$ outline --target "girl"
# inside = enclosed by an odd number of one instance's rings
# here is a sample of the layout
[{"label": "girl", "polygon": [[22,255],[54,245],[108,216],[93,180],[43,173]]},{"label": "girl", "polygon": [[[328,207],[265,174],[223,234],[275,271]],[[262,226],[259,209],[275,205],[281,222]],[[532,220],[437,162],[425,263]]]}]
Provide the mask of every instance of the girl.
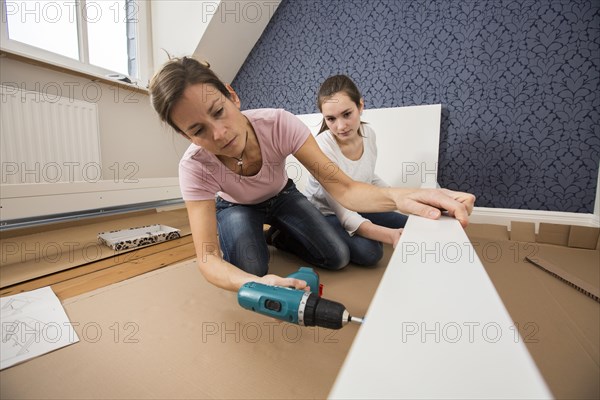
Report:
[{"label": "girl", "polygon": [[[360,119],[364,106],[363,98],[353,81],[345,75],[336,75],[325,80],[318,91],[317,105],[323,116],[323,122],[316,140],[326,156],[334,162],[352,179],[382,187],[390,187],[374,173],[377,156],[377,150],[374,131],[369,125],[362,123]],[[405,215],[396,212],[374,213],[359,213],[348,210],[333,199],[316,179],[310,176],[306,192],[308,198],[325,216],[327,221],[338,233],[349,248],[351,262],[360,265],[375,265],[383,255],[382,242],[396,245],[407,219]]]}]

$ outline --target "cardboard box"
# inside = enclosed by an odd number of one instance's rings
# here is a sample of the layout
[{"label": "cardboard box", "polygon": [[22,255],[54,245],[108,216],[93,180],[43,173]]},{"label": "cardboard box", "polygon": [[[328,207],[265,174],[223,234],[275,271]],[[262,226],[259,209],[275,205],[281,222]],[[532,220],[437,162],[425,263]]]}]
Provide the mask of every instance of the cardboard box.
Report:
[{"label": "cardboard box", "polygon": [[558,245],[563,246],[568,246],[569,235],[571,227],[570,225],[557,224],[545,223],[540,223],[538,235],[536,241],[540,243],[545,243]]},{"label": "cardboard box", "polygon": [[535,223],[526,222],[522,222],[512,221],[511,224],[510,236],[510,240],[514,241],[531,242],[536,242]]},{"label": "cardboard box", "polygon": [[587,249],[597,249],[600,232],[599,228],[592,227],[572,226],[570,230],[568,241],[568,246],[573,247]]}]

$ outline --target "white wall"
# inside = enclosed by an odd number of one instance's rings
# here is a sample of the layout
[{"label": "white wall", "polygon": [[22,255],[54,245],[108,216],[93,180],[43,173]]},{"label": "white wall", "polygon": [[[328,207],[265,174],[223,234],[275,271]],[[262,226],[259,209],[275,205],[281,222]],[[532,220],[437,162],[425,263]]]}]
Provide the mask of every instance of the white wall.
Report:
[{"label": "white wall", "polygon": [[154,0],[149,2],[151,9],[152,50],[154,63],[154,71],[158,70],[162,64],[168,60],[167,54],[162,49],[166,50],[171,56],[189,56],[194,52],[214,13],[220,4],[219,0],[206,1],[202,0],[193,1],[185,0]]},{"label": "white wall", "polygon": [[215,72],[226,82],[232,81],[270,20],[281,0],[248,1],[244,0],[153,0],[151,4],[152,26],[152,44],[155,72],[168,58],[163,48],[172,56],[178,57],[194,55],[197,59],[208,61]]},{"label": "white wall", "polygon": [[193,54],[198,58],[206,60],[211,64],[211,68],[226,82],[231,82],[234,78],[269,22],[281,0],[244,1],[236,0],[222,0]]}]

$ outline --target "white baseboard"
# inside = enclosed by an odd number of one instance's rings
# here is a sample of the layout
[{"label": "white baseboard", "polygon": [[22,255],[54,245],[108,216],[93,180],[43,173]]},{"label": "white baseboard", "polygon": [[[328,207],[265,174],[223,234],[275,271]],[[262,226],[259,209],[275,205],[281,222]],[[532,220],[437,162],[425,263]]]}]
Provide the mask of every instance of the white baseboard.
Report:
[{"label": "white baseboard", "polygon": [[589,214],[562,212],[531,210],[509,209],[475,207],[469,221],[478,224],[487,224],[506,225],[509,230],[511,221],[530,222],[535,223],[537,233],[540,222],[549,223],[595,227],[600,227],[600,217],[595,214]]}]

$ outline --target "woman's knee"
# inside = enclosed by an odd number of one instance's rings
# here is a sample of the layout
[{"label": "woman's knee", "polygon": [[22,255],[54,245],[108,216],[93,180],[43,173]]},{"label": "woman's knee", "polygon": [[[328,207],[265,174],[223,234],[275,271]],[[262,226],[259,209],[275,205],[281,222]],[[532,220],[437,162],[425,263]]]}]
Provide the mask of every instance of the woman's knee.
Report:
[{"label": "woman's knee", "polygon": [[224,260],[244,271],[257,276],[265,276],[268,272],[268,268],[269,256],[268,251],[266,255],[253,252],[250,253],[242,251],[238,247],[235,251],[224,255]]},{"label": "woman's knee", "polygon": [[259,276],[265,276],[268,272],[268,266],[270,259],[270,254],[262,236],[253,240],[247,236],[245,241],[237,237],[237,242],[233,241],[231,242],[226,240],[220,236],[220,243],[223,250],[223,256],[226,261],[243,270],[251,274]]},{"label": "woman's knee", "polygon": [[239,263],[236,266],[244,271],[249,273],[260,277],[265,276],[268,272],[268,266],[267,264],[255,263],[245,263],[241,262],[243,263]]}]

